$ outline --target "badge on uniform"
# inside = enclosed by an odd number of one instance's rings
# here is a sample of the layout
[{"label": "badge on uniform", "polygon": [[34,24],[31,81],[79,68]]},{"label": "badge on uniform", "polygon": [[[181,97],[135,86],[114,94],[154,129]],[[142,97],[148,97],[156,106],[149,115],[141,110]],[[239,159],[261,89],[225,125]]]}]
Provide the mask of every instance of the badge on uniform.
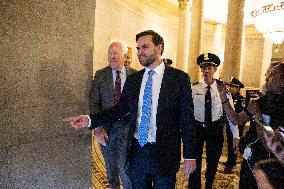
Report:
[{"label": "badge on uniform", "polygon": [[252,153],[252,152],[251,148],[247,146],[244,150],[243,157],[247,160],[251,157]]},{"label": "badge on uniform", "polygon": [[207,60],[205,61],[209,60],[208,53],[207,53],[205,54],[204,55],[204,60]]},{"label": "badge on uniform", "polygon": [[246,102],[244,100],[241,102],[241,105],[244,109],[246,106]]}]

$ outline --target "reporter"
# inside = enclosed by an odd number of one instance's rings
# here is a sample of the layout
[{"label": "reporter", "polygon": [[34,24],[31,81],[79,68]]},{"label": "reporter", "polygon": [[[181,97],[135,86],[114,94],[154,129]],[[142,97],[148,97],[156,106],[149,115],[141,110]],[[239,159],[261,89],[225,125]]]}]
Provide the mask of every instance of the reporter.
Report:
[{"label": "reporter", "polygon": [[273,158],[269,158],[271,159],[263,160],[257,162],[253,169],[253,172],[257,181],[258,189],[283,189],[284,187],[284,168],[280,163],[279,161]]},{"label": "reporter", "polygon": [[[284,110],[284,64],[282,63],[273,68],[269,74],[266,79],[266,91],[265,95],[256,100],[249,102],[247,109],[237,114],[231,106],[227,101],[226,92],[228,91],[224,85],[219,87],[220,96],[223,103],[223,108],[227,115],[234,124],[239,125],[245,124],[246,122],[250,121],[253,117],[265,121],[266,124],[271,126],[273,130],[276,129],[280,126],[284,126],[284,118],[283,114]],[[251,126],[246,134],[245,139],[245,143],[246,147],[244,151],[244,160],[241,167],[239,188],[252,189],[256,189],[257,185],[254,177],[252,173],[252,169],[255,163],[261,160],[270,158],[274,155],[268,151],[263,145],[258,134],[257,130],[257,126],[254,121],[251,121]]]}]

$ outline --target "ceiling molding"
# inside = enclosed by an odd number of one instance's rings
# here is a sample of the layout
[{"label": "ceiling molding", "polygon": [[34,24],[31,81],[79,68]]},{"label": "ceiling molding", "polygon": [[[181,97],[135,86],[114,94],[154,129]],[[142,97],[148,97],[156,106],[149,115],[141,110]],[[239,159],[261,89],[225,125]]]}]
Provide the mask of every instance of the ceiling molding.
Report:
[{"label": "ceiling molding", "polygon": [[161,1],[157,1],[153,2],[152,0],[115,0],[117,3],[131,11],[139,15],[149,19],[160,24],[169,26],[170,27],[176,29],[178,29],[178,8],[173,5],[173,4],[166,1],[162,1],[164,2],[162,5]]},{"label": "ceiling molding", "polygon": [[179,11],[178,7],[167,1],[163,0],[140,0],[142,1],[149,5],[149,6],[153,7],[158,10],[164,13],[166,13],[170,15],[178,17],[178,11]]},{"label": "ceiling molding", "polygon": [[[169,0],[115,0],[115,2],[134,13],[151,20],[162,25],[165,25],[171,28],[178,30],[179,22],[179,10],[178,6],[171,1]],[[211,32],[212,30],[212,26],[216,25],[217,24],[222,24],[222,31],[225,32],[226,30],[226,25],[225,23],[221,23],[215,20],[204,19],[204,24],[207,27],[204,27],[204,32]],[[263,38],[262,34],[257,31],[254,26],[255,25],[247,25],[246,27],[245,25],[246,36],[250,37],[259,38]]]}]

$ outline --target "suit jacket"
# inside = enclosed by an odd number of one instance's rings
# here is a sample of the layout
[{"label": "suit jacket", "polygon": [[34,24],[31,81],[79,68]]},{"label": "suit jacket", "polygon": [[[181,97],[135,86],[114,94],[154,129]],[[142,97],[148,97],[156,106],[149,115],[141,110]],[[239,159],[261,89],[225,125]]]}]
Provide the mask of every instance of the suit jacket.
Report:
[{"label": "suit jacket", "polygon": [[[160,166],[162,173],[177,172],[179,168],[181,156],[181,138],[183,141],[183,157],[187,159],[195,159],[195,123],[193,111],[193,104],[190,84],[188,75],[180,70],[166,66],[163,77],[158,102],[156,122],[157,129],[156,134],[156,146],[155,157]],[[117,120],[121,120],[128,115],[130,116],[130,122],[129,127],[130,127],[128,139],[130,143],[133,141],[134,133],[136,128],[139,97],[140,89],[143,76],[145,69],[133,74],[127,78],[120,101],[117,105],[112,108],[96,114],[91,114],[91,128],[95,128]]]},{"label": "suit jacket", "polygon": [[[93,80],[92,85],[89,96],[89,105],[90,113],[92,114],[100,112],[100,111],[105,110],[114,106],[114,88],[113,77],[112,68],[109,66],[106,67],[97,71],[95,75]],[[128,76],[136,71],[137,70],[135,70],[131,68],[126,68],[126,76]]]}]

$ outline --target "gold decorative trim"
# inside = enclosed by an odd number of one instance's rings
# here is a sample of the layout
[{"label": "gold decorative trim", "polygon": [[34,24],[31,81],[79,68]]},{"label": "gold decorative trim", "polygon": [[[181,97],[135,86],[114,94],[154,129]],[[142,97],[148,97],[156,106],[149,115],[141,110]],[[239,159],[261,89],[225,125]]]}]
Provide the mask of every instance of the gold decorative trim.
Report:
[{"label": "gold decorative trim", "polygon": [[190,9],[192,6],[192,1],[190,0],[178,0],[179,5],[179,9],[182,10],[190,10]]}]

